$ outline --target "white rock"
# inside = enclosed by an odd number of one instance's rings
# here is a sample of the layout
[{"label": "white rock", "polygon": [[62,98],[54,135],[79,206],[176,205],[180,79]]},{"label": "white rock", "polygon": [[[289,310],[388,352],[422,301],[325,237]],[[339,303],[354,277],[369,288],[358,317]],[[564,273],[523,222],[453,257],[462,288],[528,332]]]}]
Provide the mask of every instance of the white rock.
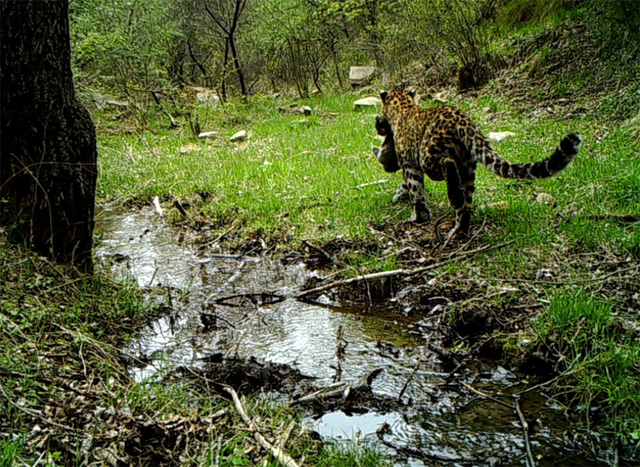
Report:
[{"label": "white rock", "polygon": [[219,132],[211,131],[207,132],[202,132],[198,134],[198,138],[214,138],[219,136],[220,135]]},{"label": "white rock", "polygon": [[241,130],[235,134],[230,138],[230,141],[234,142],[239,141],[237,142],[245,140],[247,137],[247,133],[245,130]]},{"label": "white rock", "polygon": [[356,110],[360,108],[376,107],[381,105],[381,101],[379,98],[375,97],[367,97],[358,100],[354,102],[353,107],[354,105],[354,110]]},{"label": "white rock", "polygon": [[499,141],[506,138],[510,136],[515,136],[516,134],[512,132],[508,131],[504,131],[506,132],[491,132],[488,134],[488,138],[497,141]]}]

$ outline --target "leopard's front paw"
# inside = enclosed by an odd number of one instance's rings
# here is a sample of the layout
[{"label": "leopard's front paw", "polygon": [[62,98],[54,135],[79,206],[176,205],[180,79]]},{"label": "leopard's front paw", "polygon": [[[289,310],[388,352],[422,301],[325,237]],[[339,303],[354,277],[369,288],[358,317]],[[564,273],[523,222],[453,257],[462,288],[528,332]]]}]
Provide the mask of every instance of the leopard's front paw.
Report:
[{"label": "leopard's front paw", "polygon": [[396,192],[392,200],[392,204],[396,204],[402,202],[407,201],[410,199],[410,195],[408,190],[402,182],[396,191]]}]

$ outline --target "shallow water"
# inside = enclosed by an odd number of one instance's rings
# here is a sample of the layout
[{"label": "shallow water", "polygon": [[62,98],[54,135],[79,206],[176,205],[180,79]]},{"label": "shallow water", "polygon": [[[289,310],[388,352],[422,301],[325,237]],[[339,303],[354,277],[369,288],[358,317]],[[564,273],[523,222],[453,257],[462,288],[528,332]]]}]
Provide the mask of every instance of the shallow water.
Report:
[{"label": "shallow water", "polygon": [[[188,236],[166,225],[156,213],[148,209],[128,211],[104,209],[97,218],[97,228],[102,234],[95,253],[100,265],[116,276],[136,280],[141,287],[165,291],[175,311],[151,324],[125,351],[147,362],[146,366],[131,368],[133,376],[140,381],[181,365],[196,367],[203,365],[202,357],[218,352],[289,365],[314,378],[319,387],[339,380],[357,387],[375,370],[384,370],[373,380],[372,389],[375,395],[397,399],[402,392],[403,408],[385,413],[373,409],[367,413],[349,414],[338,411],[307,419],[308,426],[326,438],[374,443],[387,452],[395,453],[399,464],[416,466],[449,463],[464,465],[527,465],[523,432],[514,411],[448,384],[448,376],[426,345],[430,336],[417,331],[420,323],[410,321],[385,308],[348,308],[321,295],[317,303],[306,303],[289,298],[313,273],[302,265],[284,266],[275,259],[226,256],[213,245],[200,252]],[[532,428],[531,447],[540,465],[605,465],[612,454],[604,443],[596,448],[599,460],[580,453],[589,452],[589,439],[582,433],[574,431],[561,412],[545,405],[539,395],[530,392],[521,402],[522,410]],[[491,370],[480,375],[466,371],[454,377],[490,394],[513,393],[527,385],[511,372],[488,363]],[[399,448],[395,450],[381,444],[381,438]],[[384,423],[388,425],[386,434],[378,433]]]}]

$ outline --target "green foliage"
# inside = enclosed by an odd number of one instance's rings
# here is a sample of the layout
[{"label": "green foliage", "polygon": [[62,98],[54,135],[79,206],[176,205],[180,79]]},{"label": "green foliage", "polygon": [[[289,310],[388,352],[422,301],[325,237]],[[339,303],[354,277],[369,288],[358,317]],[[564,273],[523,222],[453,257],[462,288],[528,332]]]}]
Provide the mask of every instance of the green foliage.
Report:
[{"label": "green foliage", "polygon": [[0,467],[11,467],[17,464],[18,460],[18,452],[22,449],[23,443],[22,437],[15,440],[6,440],[0,441]]},{"label": "green foliage", "polygon": [[178,34],[173,23],[170,19],[170,3],[162,0],[139,0],[134,2],[93,0],[72,0],[70,8],[71,24],[71,35],[76,77],[81,83],[98,87],[102,89],[116,88],[119,93],[125,94],[130,86],[143,86],[147,89],[169,85],[168,72],[172,45]]},{"label": "green foliage", "polygon": [[640,380],[637,373],[637,362],[640,357],[640,343],[630,334],[621,332],[620,327],[615,325],[612,304],[581,292],[558,291],[553,295],[550,308],[536,325],[538,333],[542,342],[551,343],[561,359],[560,366],[568,375],[563,379],[567,392],[577,399],[587,416],[595,407],[605,412],[603,417],[611,431],[633,439],[640,431]]},{"label": "green foliage", "polygon": [[[624,0],[587,0],[580,2],[565,0],[430,0],[251,0],[244,3],[243,13],[233,35],[239,58],[238,67],[242,70],[250,92],[293,90],[304,99],[312,91],[345,87],[349,67],[353,65],[373,65],[381,68],[383,80],[397,82],[424,74],[432,82],[451,83],[453,67],[457,70],[460,88],[482,86],[500,68],[514,51],[508,43],[515,36],[556,34],[573,22],[588,24],[588,29],[575,36],[576,41],[584,34],[599,41],[608,57],[612,48],[617,52],[615,62],[628,67],[638,52],[640,22],[637,4]],[[181,0],[174,2],[147,0],[132,2],[104,0],[73,0],[71,9],[74,62],[81,84],[115,88],[125,95],[132,87],[161,88],[170,85],[196,84],[216,88],[224,98],[226,87],[233,91],[240,88],[230,50],[229,37],[212,18],[205,5],[226,24],[236,2]],[[539,54],[538,61],[544,63],[536,45],[530,52]]]}]

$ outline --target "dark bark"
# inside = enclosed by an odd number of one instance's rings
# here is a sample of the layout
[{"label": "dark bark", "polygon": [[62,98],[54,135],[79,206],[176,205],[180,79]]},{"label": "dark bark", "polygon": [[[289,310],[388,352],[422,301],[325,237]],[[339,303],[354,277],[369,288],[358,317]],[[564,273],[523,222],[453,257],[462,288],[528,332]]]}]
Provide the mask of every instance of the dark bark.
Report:
[{"label": "dark bark", "polygon": [[1,110],[2,120],[0,128],[0,224],[8,233],[10,241],[23,243],[36,252],[61,263],[74,264],[86,271],[92,270],[92,242],[94,223],[95,188],[97,175],[97,154],[94,124],[88,112],[76,99],[71,68],[71,53],[69,31],[68,1],[3,1],[1,5]]},{"label": "dark bark", "polygon": [[229,49],[229,41],[225,39],[225,46],[223,62],[222,73],[219,87],[220,89],[220,96],[223,103],[227,101],[226,82],[227,71],[228,67]]}]

